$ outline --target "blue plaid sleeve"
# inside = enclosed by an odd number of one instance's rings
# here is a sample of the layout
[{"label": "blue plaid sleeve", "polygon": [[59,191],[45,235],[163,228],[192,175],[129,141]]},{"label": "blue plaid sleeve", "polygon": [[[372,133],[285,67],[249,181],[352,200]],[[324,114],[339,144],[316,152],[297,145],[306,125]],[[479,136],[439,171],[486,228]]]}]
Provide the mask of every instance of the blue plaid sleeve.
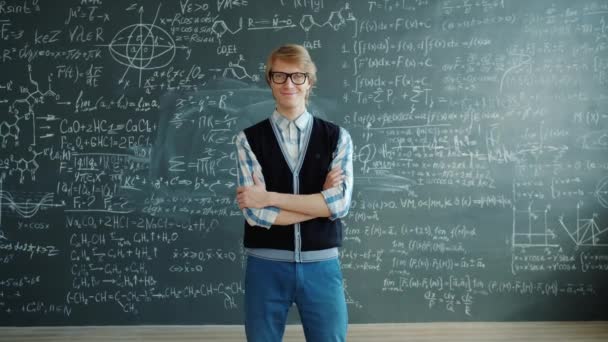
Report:
[{"label": "blue plaid sleeve", "polygon": [[[263,183],[265,183],[261,167],[255,155],[251,149],[244,132],[241,131],[237,136],[236,140],[237,154],[237,182],[238,186],[249,186],[254,185],[253,178],[253,173]],[[242,210],[244,216],[247,222],[252,226],[259,226],[269,228],[273,225],[279,212],[279,208],[270,206],[263,208],[246,208]]]},{"label": "blue plaid sleeve", "polygon": [[330,168],[330,170],[337,166],[340,166],[345,177],[343,182],[338,186],[322,191],[322,192],[331,214],[330,219],[333,220],[346,216],[349,210],[352,196],[353,180],[353,167],[352,163],[353,147],[352,140],[349,133],[343,128],[341,128],[339,141]]}]

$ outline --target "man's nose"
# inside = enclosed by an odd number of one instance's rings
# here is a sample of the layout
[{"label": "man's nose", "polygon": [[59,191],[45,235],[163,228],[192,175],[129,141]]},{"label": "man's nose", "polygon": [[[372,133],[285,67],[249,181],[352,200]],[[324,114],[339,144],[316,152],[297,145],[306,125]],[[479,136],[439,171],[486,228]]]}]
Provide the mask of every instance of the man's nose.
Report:
[{"label": "man's nose", "polygon": [[283,85],[287,87],[291,87],[295,86],[295,85],[292,80],[291,77],[287,77],[287,78],[284,84]]}]

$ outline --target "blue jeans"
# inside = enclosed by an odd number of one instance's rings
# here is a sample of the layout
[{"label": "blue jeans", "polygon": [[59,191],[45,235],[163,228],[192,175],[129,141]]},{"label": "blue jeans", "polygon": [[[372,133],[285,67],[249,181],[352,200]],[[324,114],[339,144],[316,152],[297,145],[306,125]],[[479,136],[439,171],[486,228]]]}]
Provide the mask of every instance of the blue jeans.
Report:
[{"label": "blue jeans", "polygon": [[288,312],[293,303],[297,305],[307,341],[318,342],[324,342],[345,341],[348,318],[340,266],[338,258],[318,262],[300,263],[268,260],[248,255],[245,279],[245,325],[248,342],[281,342],[283,336]]}]

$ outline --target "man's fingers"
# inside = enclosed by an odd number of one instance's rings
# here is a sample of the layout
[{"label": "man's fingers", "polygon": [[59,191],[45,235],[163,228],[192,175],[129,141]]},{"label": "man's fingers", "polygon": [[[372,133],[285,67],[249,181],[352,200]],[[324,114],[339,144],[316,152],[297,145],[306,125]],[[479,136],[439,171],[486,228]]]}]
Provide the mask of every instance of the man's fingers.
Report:
[{"label": "man's fingers", "polygon": [[336,174],[338,175],[335,175],[330,178],[332,182],[333,183],[342,181],[344,178],[345,177],[341,174]]},{"label": "man's fingers", "polygon": [[326,179],[330,181],[330,182],[336,179],[341,175],[339,172],[334,172],[336,171],[332,170],[327,175]]},{"label": "man's fingers", "polygon": [[333,178],[342,176],[343,172],[341,168],[336,168],[332,170],[329,175]]},{"label": "man's fingers", "polygon": [[336,166],[329,171],[326,177],[326,178],[323,189],[327,189],[335,187],[341,184],[344,178],[343,171],[341,167],[340,166]]},{"label": "man's fingers", "polygon": [[335,186],[341,185],[345,177],[342,175],[338,175],[332,182],[333,187],[337,187]]},{"label": "man's fingers", "polygon": [[240,209],[242,209],[246,207],[246,204],[244,198],[241,196],[237,196],[237,202]]},{"label": "man's fingers", "polygon": [[254,173],[253,175],[253,179],[254,185],[260,185],[261,183],[257,176]]}]

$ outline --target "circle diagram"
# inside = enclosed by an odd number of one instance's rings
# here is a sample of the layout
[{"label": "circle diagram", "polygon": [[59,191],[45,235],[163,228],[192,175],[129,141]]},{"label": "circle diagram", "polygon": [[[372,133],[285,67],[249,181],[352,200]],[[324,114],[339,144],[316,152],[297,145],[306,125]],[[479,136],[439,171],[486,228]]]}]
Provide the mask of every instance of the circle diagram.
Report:
[{"label": "circle diagram", "polygon": [[128,26],[119,31],[114,37],[109,45],[109,50],[112,56],[117,62],[130,68],[135,68],[141,70],[149,70],[163,68],[171,63],[176,53],[176,47],[173,38],[164,30],[156,25],[139,23]]}]

